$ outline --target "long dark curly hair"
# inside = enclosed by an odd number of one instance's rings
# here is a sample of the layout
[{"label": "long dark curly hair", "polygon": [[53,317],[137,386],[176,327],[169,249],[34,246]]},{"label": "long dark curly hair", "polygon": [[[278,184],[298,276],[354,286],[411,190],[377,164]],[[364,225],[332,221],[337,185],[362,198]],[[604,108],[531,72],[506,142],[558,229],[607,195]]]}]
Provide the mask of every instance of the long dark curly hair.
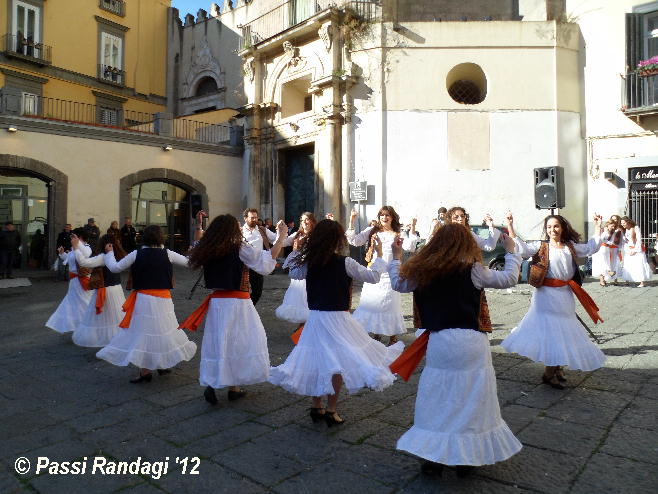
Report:
[{"label": "long dark curly hair", "polygon": [[547,224],[550,219],[555,219],[559,222],[562,229],[561,238],[561,242],[572,242],[577,243],[581,241],[581,236],[571,225],[567,219],[560,215],[549,215],[544,219],[543,234],[545,239],[549,238],[547,231]]},{"label": "long dark curly hair", "polygon": [[237,219],[230,214],[226,214],[215,217],[208,227],[204,235],[196,246],[190,251],[189,262],[190,266],[195,269],[203,266],[213,259],[221,257],[239,249],[243,239],[242,233]]},{"label": "long dark curly hair", "polygon": [[347,241],[343,227],[339,222],[327,219],[322,219],[314,228],[307,238],[299,252],[299,256],[293,261],[296,266],[307,264],[308,268],[326,265],[334,254],[346,250],[347,246]]}]

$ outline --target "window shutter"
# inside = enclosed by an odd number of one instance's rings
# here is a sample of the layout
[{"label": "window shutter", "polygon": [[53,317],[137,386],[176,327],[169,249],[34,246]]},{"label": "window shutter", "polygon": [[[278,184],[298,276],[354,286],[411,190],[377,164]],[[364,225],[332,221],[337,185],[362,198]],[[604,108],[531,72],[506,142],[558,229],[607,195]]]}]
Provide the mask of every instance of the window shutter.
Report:
[{"label": "window shutter", "polygon": [[626,65],[627,73],[632,72],[642,58],[643,51],[642,50],[643,37],[642,26],[643,14],[627,13],[626,16]]}]

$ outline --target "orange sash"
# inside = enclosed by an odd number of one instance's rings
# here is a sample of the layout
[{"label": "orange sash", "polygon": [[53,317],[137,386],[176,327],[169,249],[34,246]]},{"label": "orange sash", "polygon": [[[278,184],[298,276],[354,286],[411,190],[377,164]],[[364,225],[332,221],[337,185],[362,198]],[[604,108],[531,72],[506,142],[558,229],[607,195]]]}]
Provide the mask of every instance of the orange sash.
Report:
[{"label": "orange sash", "polygon": [[161,298],[167,298],[171,299],[171,292],[167,289],[146,289],[144,290],[133,290],[130,295],[126,300],[122,307],[122,309],[126,314],[121,322],[118,326],[124,329],[130,327],[131,319],[133,314],[138,293]]},{"label": "orange sash", "polygon": [[81,285],[84,290],[89,290],[89,277],[87,276],[81,276],[76,273],[69,272],[69,278],[72,279],[77,277]]},{"label": "orange sash", "polygon": [[215,298],[228,298],[249,299],[250,295],[249,292],[236,290],[216,290],[205,298],[199,307],[179,325],[179,329],[186,329],[194,332],[201,324],[209,308],[210,299]]},{"label": "orange sash", "polygon": [[290,336],[294,344],[297,345],[301,336],[302,332],[304,328],[304,324],[301,324],[297,330]]},{"label": "orange sash", "polygon": [[604,322],[598,313],[599,309],[594,301],[585,290],[574,281],[572,280],[565,281],[552,278],[545,278],[543,284],[544,286],[551,287],[556,287],[569,286],[583,307],[595,323],[599,322]]},{"label": "orange sash", "polygon": [[415,369],[426,354],[430,331],[425,330],[412,344],[408,346],[400,356],[388,366],[393,374],[398,374],[403,380],[408,381]]},{"label": "orange sash", "polygon": [[97,294],[95,304],[95,310],[97,315],[102,313],[103,307],[105,303],[106,299],[107,293],[106,287],[101,287],[97,289]]},{"label": "orange sash", "polygon": [[[617,245],[613,244],[609,244],[604,242],[602,245],[611,249],[617,249],[620,247]],[[610,262],[612,263],[614,256],[613,252],[611,250],[610,255]],[[621,260],[621,254],[619,251],[618,254],[619,260]]]}]

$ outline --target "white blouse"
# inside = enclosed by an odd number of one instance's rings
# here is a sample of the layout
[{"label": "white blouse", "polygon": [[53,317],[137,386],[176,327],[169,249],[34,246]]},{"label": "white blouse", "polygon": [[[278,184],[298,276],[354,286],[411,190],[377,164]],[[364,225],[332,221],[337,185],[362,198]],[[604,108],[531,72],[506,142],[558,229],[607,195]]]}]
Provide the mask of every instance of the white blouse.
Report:
[{"label": "white blouse", "polygon": [[[481,289],[486,287],[493,288],[509,288],[517,284],[522,257],[518,254],[513,254],[507,253],[505,256],[505,269],[502,271],[492,270],[478,262],[474,263],[471,269],[471,280],[476,288]],[[417,288],[417,283],[413,280],[401,278],[399,274],[400,260],[392,260],[388,266],[388,271],[391,281],[392,288],[396,291],[404,293],[411,292]]]},{"label": "white blouse", "polygon": [[[114,273],[118,273],[128,268],[135,262],[138,250],[134,250],[118,262],[115,259],[113,251],[104,254],[104,260],[105,264],[110,271]],[[168,249],[166,249],[168,257],[171,263],[181,266],[188,267],[188,258]],[[141,248],[151,248],[145,246]]]},{"label": "white blouse", "polygon": [[[565,281],[573,278],[575,271],[575,264],[570,251],[566,245],[561,248],[552,247],[549,242],[549,265],[546,277],[559,279]],[[574,250],[577,257],[585,257],[590,256],[597,252],[601,245],[601,237],[597,234],[586,243],[574,243]],[[517,237],[514,240],[517,246],[519,253],[524,257],[529,257],[538,252],[541,246],[542,241],[525,242]]]},{"label": "white blouse", "polygon": [[[636,252],[642,252],[642,239],[640,227],[636,226],[631,230],[625,230],[624,235],[625,244],[624,249],[629,252],[635,251]],[[635,244],[633,241],[633,230],[635,233],[636,239]]]},{"label": "white blouse", "polygon": [[[78,263],[76,261],[76,251],[77,250],[73,249],[67,253],[60,254],[59,256],[62,261],[69,266],[69,271],[77,275],[77,267]],[[87,257],[91,256],[92,250],[90,246],[86,244],[78,244],[78,248],[81,252],[82,256]],[[84,264],[80,263],[80,266],[86,267]]]},{"label": "white blouse", "polygon": [[[397,233],[390,231],[381,231],[377,233],[382,243],[382,256],[384,261],[389,262],[393,259],[392,248],[393,241]],[[368,241],[371,232],[374,227],[370,226],[357,234],[354,229],[347,229],[346,234],[349,244],[357,247],[365,245]],[[419,238],[417,234],[409,233],[408,237],[401,233],[399,234],[403,239],[402,247],[404,251],[414,252]],[[373,259],[378,258],[377,254],[373,249]]]}]

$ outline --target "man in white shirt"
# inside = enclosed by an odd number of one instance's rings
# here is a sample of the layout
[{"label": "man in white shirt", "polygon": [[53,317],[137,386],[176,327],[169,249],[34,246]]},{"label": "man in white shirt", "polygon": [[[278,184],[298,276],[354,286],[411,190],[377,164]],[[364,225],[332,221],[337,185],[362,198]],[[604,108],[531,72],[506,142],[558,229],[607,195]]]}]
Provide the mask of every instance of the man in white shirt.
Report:
[{"label": "man in white shirt", "polygon": [[[271,244],[275,243],[276,237],[275,233],[263,227],[258,227],[258,211],[253,208],[246,208],[243,214],[244,220],[244,224],[242,228],[242,233],[245,240],[255,248],[259,250],[269,250]],[[251,300],[255,306],[262,294],[264,277],[253,270],[249,270],[249,276],[251,288]]]}]

